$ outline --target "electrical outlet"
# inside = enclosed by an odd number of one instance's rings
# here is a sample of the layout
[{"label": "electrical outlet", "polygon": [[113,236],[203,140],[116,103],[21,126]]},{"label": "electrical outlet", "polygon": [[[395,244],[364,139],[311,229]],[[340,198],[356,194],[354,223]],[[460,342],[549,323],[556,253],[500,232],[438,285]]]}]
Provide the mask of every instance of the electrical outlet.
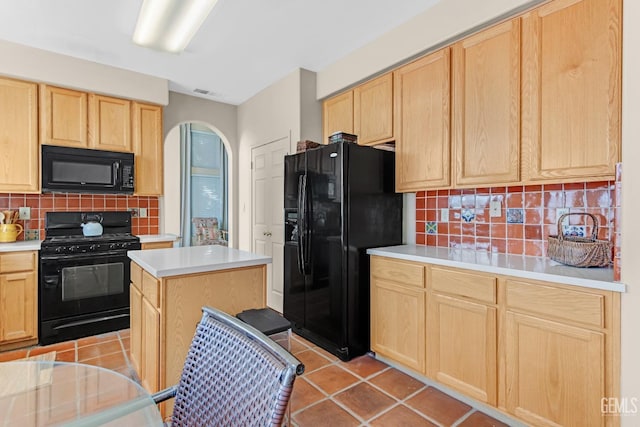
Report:
[{"label": "electrical outlet", "polygon": [[30,207],[20,207],[19,210],[19,218],[17,219],[24,220],[29,220],[30,218]]},{"label": "electrical outlet", "polygon": [[139,216],[139,212],[138,208],[128,208],[127,210],[130,212],[132,217],[137,217]]},{"label": "electrical outlet", "polygon": [[[556,223],[562,215],[566,214],[570,212],[570,208],[557,208],[556,211]],[[569,225],[569,217],[565,217],[562,223],[562,226],[565,227]]]},{"label": "electrical outlet", "polygon": [[147,208],[139,208],[139,217],[147,217]]},{"label": "electrical outlet", "polygon": [[448,222],[449,220],[449,209],[445,208],[441,208],[440,213],[441,213],[440,220],[442,222]]},{"label": "electrical outlet", "polygon": [[489,210],[490,217],[500,217],[501,215],[501,202],[499,201],[491,201],[490,204],[490,212]]}]

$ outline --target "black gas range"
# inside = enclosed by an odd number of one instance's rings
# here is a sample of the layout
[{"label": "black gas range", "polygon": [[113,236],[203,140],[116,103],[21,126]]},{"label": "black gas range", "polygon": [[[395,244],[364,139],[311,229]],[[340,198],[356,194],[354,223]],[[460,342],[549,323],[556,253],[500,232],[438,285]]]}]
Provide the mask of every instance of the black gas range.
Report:
[{"label": "black gas range", "polygon": [[[39,340],[42,345],[123,329],[129,327],[129,297],[130,261],[126,254],[128,250],[141,249],[139,238],[131,234],[131,212],[47,212],[45,228],[46,237],[41,245],[39,267]],[[103,230],[100,236],[84,236],[82,225],[91,221],[100,223]]]}]

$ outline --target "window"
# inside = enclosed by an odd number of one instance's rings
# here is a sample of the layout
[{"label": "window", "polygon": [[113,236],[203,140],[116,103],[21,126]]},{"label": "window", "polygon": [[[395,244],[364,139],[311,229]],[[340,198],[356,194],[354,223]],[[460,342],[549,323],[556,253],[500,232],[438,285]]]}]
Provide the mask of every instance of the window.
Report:
[{"label": "window", "polygon": [[[182,178],[182,210],[181,221],[185,246],[200,244],[204,241],[210,243],[214,240],[227,241],[226,230],[228,230],[228,206],[227,153],[221,138],[216,133],[205,127],[194,124],[181,125],[181,148],[183,173]],[[217,219],[217,228],[222,232],[216,236],[207,233],[203,238],[202,230],[203,218],[210,226],[213,218]]]}]

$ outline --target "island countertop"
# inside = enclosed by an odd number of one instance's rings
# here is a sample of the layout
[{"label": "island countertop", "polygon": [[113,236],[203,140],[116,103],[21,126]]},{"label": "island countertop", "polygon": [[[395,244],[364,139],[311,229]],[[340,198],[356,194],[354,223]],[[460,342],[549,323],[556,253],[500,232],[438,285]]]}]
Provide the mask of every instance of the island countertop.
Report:
[{"label": "island countertop", "polygon": [[208,272],[222,270],[268,264],[272,261],[271,257],[218,245],[202,246],[160,249],[150,251],[138,250],[128,251],[128,257],[153,276],[158,278]]}]

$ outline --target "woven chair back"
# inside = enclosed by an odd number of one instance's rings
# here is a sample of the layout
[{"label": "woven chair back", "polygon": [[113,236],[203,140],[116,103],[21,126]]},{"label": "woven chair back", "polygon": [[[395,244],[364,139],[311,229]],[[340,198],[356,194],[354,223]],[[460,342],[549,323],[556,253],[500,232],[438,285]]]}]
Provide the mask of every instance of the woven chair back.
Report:
[{"label": "woven chair back", "polygon": [[281,347],[254,328],[222,312],[205,307],[187,356],[177,391],[172,418],[172,426],[281,426],[293,386],[295,376],[302,373],[304,366]]}]

